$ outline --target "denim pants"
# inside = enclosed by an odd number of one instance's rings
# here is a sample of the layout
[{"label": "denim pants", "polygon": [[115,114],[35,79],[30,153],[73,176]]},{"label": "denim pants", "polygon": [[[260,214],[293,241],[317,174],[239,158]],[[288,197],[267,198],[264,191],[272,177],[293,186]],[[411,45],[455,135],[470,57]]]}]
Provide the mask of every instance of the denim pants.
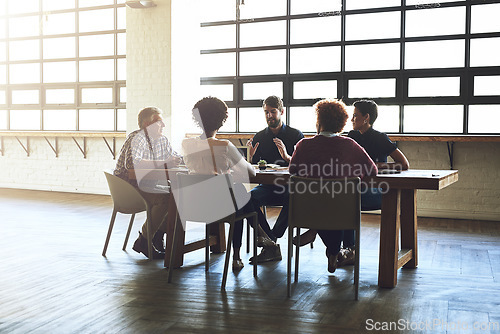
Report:
[{"label": "denim pants", "polygon": [[[257,213],[259,224],[267,235],[274,241],[283,236],[284,233],[288,226],[288,213],[289,193],[287,188],[273,185],[261,184],[251,190],[251,199],[254,208]],[[283,206],[280,213],[273,228],[271,229],[267,220],[261,209],[262,206]]]}]

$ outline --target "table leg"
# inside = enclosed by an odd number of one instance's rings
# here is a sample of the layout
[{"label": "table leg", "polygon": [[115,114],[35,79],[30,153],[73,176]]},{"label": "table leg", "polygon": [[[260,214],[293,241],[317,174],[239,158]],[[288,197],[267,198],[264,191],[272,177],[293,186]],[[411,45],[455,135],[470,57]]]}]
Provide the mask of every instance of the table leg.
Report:
[{"label": "table leg", "polygon": [[391,288],[395,287],[397,283],[398,255],[399,247],[399,236],[400,212],[400,199],[401,189],[389,189],[388,192],[383,195],[382,204],[380,234],[379,263],[379,272],[378,283],[380,287]]},{"label": "table leg", "polygon": [[407,268],[416,268],[418,264],[417,247],[417,210],[416,203],[417,199],[416,194],[417,193],[416,189],[403,189],[401,192],[401,249],[408,249],[412,250],[412,258],[402,267]]},{"label": "table leg", "polygon": [[[177,216],[178,215],[174,197],[170,195],[168,202],[168,212],[166,224],[166,244],[164,264],[165,267],[169,267],[170,261],[171,246],[173,241],[173,234],[176,222]],[[174,268],[177,268],[183,265],[183,261],[185,237],[185,231],[183,227],[179,227],[176,234],[177,244],[176,242],[177,248],[175,255],[174,264]]]},{"label": "table leg", "polygon": [[209,227],[209,232],[210,236],[215,236],[216,240],[216,244],[212,245],[210,248],[213,253],[221,253],[225,252],[226,248],[226,244],[225,231],[224,223],[219,223],[217,224],[211,224]]}]

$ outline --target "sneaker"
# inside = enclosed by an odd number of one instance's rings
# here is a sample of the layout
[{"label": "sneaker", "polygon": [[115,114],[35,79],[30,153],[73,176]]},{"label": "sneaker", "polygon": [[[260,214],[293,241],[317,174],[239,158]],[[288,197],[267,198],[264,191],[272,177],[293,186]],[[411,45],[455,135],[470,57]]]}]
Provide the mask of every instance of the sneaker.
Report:
[{"label": "sneaker", "polygon": [[272,241],[269,237],[258,236],[257,239],[257,246],[260,247],[272,247],[276,246],[276,243]]},{"label": "sneaker", "polygon": [[244,266],[243,261],[240,259],[233,259],[232,268],[233,270],[238,271],[236,270],[241,270]]},{"label": "sneaker", "polygon": [[350,248],[344,248],[346,249],[341,249],[339,253],[337,266],[340,267],[342,266],[353,265],[355,264],[355,250]]},{"label": "sneaker", "polygon": [[[147,257],[149,257],[148,254],[148,246],[147,239],[143,236],[141,232],[139,232],[139,236],[137,240],[135,241],[133,246],[132,249],[137,252],[143,254]],[[157,250],[153,245],[152,247],[152,259],[164,259],[166,253],[162,253]]]},{"label": "sneaker", "polygon": [[333,273],[336,271],[337,267],[338,255],[339,257],[340,252],[335,255],[327,254],[326,253],[328,260],[328,272]]},{"label": "sneaker", "polygon": [[[300,235],[300,244],[299,246],[301,247],[310,243],[314,241],[317,233],[316,230],[309,230],[304,233]],[[293,237],[292,243],[295,245],[297,245],[297,236]]]},{"label": "sneaker", "polygon": [[[282,260],[282,258],[280,250],[280,247],[277,243],[275,246],[269,247],[264,247],[259,255],[257,255],[257,263],[260,263],[274,261],[278,261]],[[254,257],[250,257],[250,263],[254,262]]]}]

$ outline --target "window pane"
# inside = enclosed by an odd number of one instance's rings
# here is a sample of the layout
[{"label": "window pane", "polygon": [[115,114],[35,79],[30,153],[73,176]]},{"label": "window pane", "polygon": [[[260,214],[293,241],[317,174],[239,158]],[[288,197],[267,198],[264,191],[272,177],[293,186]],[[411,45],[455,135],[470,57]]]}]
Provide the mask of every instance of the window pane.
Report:
[{"label": "window pane", "polygon": [[61,13],[59,14],[45,14],[43,20],[43,35],[51,35],[71,33],[75,33],[75,13]]},{"label": "window pane", "polygon": [[449,96],[460,96],[460,77],[437,77],[433,78],[409,78],[408,95],[410,97],[426,97]]},{"label": "window pane", "polygon": [[286,44],[286,21],[278,21],[255,23],[245,23],[240,25],[240,46],[243,47],[262,46],[277,45],[282,45]]},{"label": "window pane", "polygon": [[341,21],[339,16],[327,16],[329,17],[324,17],[300,19],[291,20],[290,27],[291,44],[313,43],[339,41],[340,39]]},{"label": "window pane", "polygon": [[244,5],[240,5],[240,19],[248,19],[265,17],[280,16],[286,15],[286,0],[275,0],[271,1],[267,0],[250,0],[252,1],[247,1]]},{"label": "window pane", "polygon": [[82,98],[81,96],[82,103],[112,103],[113,101],[113,91],[111,87],[107,88],[82,88]]},{"label": "window pane", "polygon": [[6,104],[6,91],[4,90],[0,90],[0,104]]},{"label": "window pane", "polygon": [[[23,1],[15,0],[9,0],[8,2],[9,14],[11,14],[30,13],[39,11],[39,1],[37,0],[21,0]],[[1,0],[0,5],[0,6],[4,6],[5,2]]]},{"label": "window pane", "polygon": [[297,81],[293,83],[293,99],[305,99],[328,98],[337,98],[337,80],[324,80],[322,81]]},{"label": "window pane", "polygon": [[75,2],[73,1],[59,0],[43,0],[43,4],[42,5],[43,11],[47,11],[56,10],[66,9],[75,8]]},{"label": "window pane", "polygon": [[66,37],[64,38],[48,38],[43,40],[43,55],[44,59],[70,58],[75,58],[75,37]]},{"label": "window pane", "polygon": [[468,132],[473,133],[500,133],[498,125],[500,121],[500,105],[469,105],[469,117]]},{"label": "window pane", "polygon": [[495,38],[490,38],[472,39],[470,43],[470,55],[470,62],[471,66],[500,66],[500,58],[496,52],[492,52],[492,50],[500,50],[500,38],[499,37]]},{"label": "window pane", "polygon": [[328,47],[302,48],[290,49],[290,73],[306,73],[329,72],[336,72],[340,71],[340,65],[341,50],[340,46],[332,46]]},{"label": "window pane", "polygon": [[396,78],[391,78],[389,79],[361,79],[349,80],[348,85],[348,94],[349,98],[363,98],[370,97],[368,98],[392,97],[396,96]]},{"label": "window pane", "polygon": [[[439,68],[462,67],[464,66],[464,53],[465,44],[463,40],[450,40],[446,41],[411,42],[406,44],[405,67],[406,69],[429,68]],[[432,49],[432,53],[428,51]]]},{"label": "window pane", "polygon": [[117,8],[117,29],[126,29],[126,8],[124,7],[121,7]]},{"label": "window pane", "polygon": [[286,50],[270,50],[268,51],[260,51],[242,52],[240,55],[241,64],[240,65],[240,75],[256,75],[279,74],[284,74],[286,71]]},{"label": "window pane", "polygon": [[500,17],[500,4],[488,4],[486,5],[476,5],[471,7],[471,33],[500,32],[500,20],[497,18]]},{"label": "window pane", "polygon": [[[6,65],[0,65],[0,84],[5,84],[7,83],[6,70]],[[11,67],[13,66],[12,64]],[[11,82],[12,84],[12,81]]]},{"label": "window pane", "polygon": [[43,110],[43,120],[44,130],[50,131],[57,130],[76,131],[76,110]]},{"label": "window pane", "polygon": [[69,82],[76,82],[76,66],[74,61],[70,61],[68,62],[52,62],[43,64],[44,78],[44,83]]},{"label": "window pane", "polygon": [[126,109],[118,109],[117,112],[117,131],[126,131]]},{"label": "window pane", "polygon": [[39,16],[27,16],[29,17],[9,18],[9,37],[13,38],[17,37],[34,36],[39,36]]},{"label": "window pane", "polygon": [[463,105],[413,105],[404,107],[404,132],[409,133],[463,133]]},{"label": "window pane", "polygon": [[330,1],[320,0],[310,0],[306,1],[302,0],[291,0],[291,14],[295,14],[318,13],[325,13],[337,11],[340,11],[342,8],[341,0],[334,0]]},{"label": "window pane", "polygon": [[[389,12],[385,13],[372,13],[368,14],[346,15],[346,40],[359,40],[372,39],[395,38],[400,37],[400,30],[401,23],[400,12]],[[365,29],[359,27],[370,27]]]},{"label": "window pane", "polygon": [[222,53],[220,54],[204,54],[200,56],[201,63],[200,67],[201,77],[226,76],[234,76],[236,73],[236,57],[235,53]]},{"label": "window pane", "polygon": [[428,36],[462,34],[465,32],[465,7],[456,7],[452,8],[441,8],[418,10],[407,11],[406,16],[406,22],[405,33],[407,37]]},{"label": "window pane", "polygon": [[228,108],[228,117],[226,121],[222,127],[220,128],[219,132],[236,132],[236,109],[234,108]]},{"label": "window pane", "polygon": [[10,84],[31,83],[40,83],[40,63],[35,63],[33,64],[13,64],[9,65],[10,69],[9,73],[10,77]]},{"label": "window pane", "polygon": [[114,60],[110,59],[100,60],[80,61],[79,71],[80,75],[80,81],[84,82],[93,81],[113,81],[114,77]]},{"label": "window pane", "polygon": [[85,11],[79,12],[79,32],[90,32],[95,31],[114,30],[114,16],[113,9],[112,8],[108,9],[96,10]]},{"label": "window pane", "polygon": [[4,38],[6,37],[5,20],[6,19],[0,19],[0,38]]},{"label": "window pane", "polygon": [[126,103],[127,101],[127,91],[126,87],[120,87],[119,92],[120,99],[119,100],[120,103]]},{"label": "window pane", "polygon": [[236,45],[236,32],[235,25],[234,24],[230,25],[217,26],[201,27],[200,30],[200,49],[213,49],[234,48]]},{"label": "window pane", "polygon": [[13,61],[20,60],[31,60],[40,59],[40,55],[39,48],[40,40],[26,40],[24,41],[11,41],[9,44],[9,60]]},{"label": "window pane", "polygon": [[396,43],[392,43],[390,44],[378,44],[360,45],[346,46],[346,70],[350,71],[373,70],[391,70],[400,68],[400,45]]},{"label": "window pane", "polygon": [[46,89],[45,103],[49,104],[73,104],[74,102],[74,89]]},{"label": "window pane", "polygon": [[10,130],[41,130],[40,123],[40,110],[10,110]]},{"label": "window pane", "polygon": [[7,110],[0,110],[0,129],[2,130],[6,130],[8,129],[7,122]]},{"label": "window pane", "polygon": [[4,42],[0,42],[0,62],[5,61],[6,61],[7,57],[6,56],[6,43]]},{"label": "window pane", "polygon": [[[267,127],[267,124],[265,120],[265,116],[262,107],[255,108],[239,108],[239,132],[246,132],[255,133]],[[284,117],[282,115],[282,119],[286,119]]]},{"label": "window pane", "polygon": [[79,130],[84,131],[114,131],[114,109],[81,109],[79,112]]},{"label": "window pane", "polygon": [[235,20],[236,16],[236,8],[234,0],[213,0],[209,1],[200,1],[199,4],[200,8],[199,10],[201,22],[224,21],[229,20]]},{"label": "window pane", "polygon": [[231,84],[221,84],[219,85],[202,85],[200,86],[200,90],[201,96],[213,96],[218,98],[224,101],[233,101],[233,85]]},{"label": "window pane", "polygon": [[374,125],[377,130],[382,132],[395,133],[399,132],[399,106],[395,106],[379,105],[378,108],[378,116]]},{"label": "window pane", "polygon": [[79,7],[82,8],[87,7],[91,7],[107,5],[111,5],[113,4],[113,0],[79,0]]},{"label": "window pane", "polygon": [[347,0],[346,3],[346,9],[349,10],[357,9],[374,8],[388,7],[399,6],[401,5],[401,0],[376,0],[378,1],[370,0]]},{"label": "window pane", "polygon": [[105,56],[114,55],[114,34],[106,34],[104,35],[83,36],[79,37],[79,51],[80,57]]},{"label": "window pane", "polygon": [[474,76],[474,95],[480,96],[500,95],[500,76]]},{"label": "window pane", "polygon": [[283,82],[262,82],[258,83],[243,83],[243,100],[263,100],[267,97],[271,95],[279,96],[279,97],[283,96]]},{"label": "window pane", "polygon": [[406,5],[409,6],[414,4],[416,8],[420,8],[439,7],[441,3],[466,1],[464,0],[442,0],[438,1],[428,0],[406,0]]},{"label": "window pane", "polygon": [[40,101],[39,94],[39,90],[13,90],[12,93],[12,103],[15,104],[39,104],[39,99]]},{"label": "window pane", "polygon": [[117,54],[120,55],[126,55],[126,34],[124,33],[118,33],[117,36]]},{"label": "window pane", "polygon": [[313,107],[309,106],[310,107],[290,107],[290,126],[299,129],[303,132],[311,132],[316,133],[316,119],[317,119],[315,111]]},{"label": "window pane", "polygon": [[117,80],[126,80],[126,72],[127,74],[126,67],[126,58],[119,58],[121,59],[117,59],[117,72],[118,70],[117,76]]}]

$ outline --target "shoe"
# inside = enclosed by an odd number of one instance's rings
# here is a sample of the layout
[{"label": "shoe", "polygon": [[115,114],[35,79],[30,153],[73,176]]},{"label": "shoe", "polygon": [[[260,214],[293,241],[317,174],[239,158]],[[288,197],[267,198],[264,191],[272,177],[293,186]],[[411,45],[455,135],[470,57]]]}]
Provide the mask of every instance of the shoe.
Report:
[{"label": "shoe", "polygon": [[165,232],[159,231],[157,231],[154,235],[152,239],[152,243],[155,248],[160,252],[165,253],[165,249],[164,240]]},{"label": "shoe", "polygon": [[[304,233],[300,235],[300,243],[299,247],[301,247],[310,243],[314,241],[316,237],[317,234],[316,230],[309,230]],[[297,236],[295,236],[292,241],[293,245],[297,245]]]},{"label": "shoe", "polygon": [[243,261],[240,259],[233,259],[232,268],[234,270],[241,270],[244,266]]},{"label": "shoe", "polygon": [[[261,263],[265,262],[276,261],[282,260],[282,258],[279,244],[275,244],[274,246],[268,247],[264,247],[259,255],[257,255],[257,263]],[[250,258],[250,263],[253,264],[254,260],[254,256]]]},{"label": "shoe", "polygon": [[[139,231],[139,236],[134,243],[133,247],[132,248],[133,250],[139,253],[143,253],[145,256],[149,258],[148,253],[148,243],[146,238]],[[152,251],[152,259],[164,259],[166,253],[162,253],[157,250],[153,244]]]},{"label": "shoe", "polygon": [[338,258],[337,267],[345,266],[350,265],[354,265],[355,263],[355,250],[350,248],[346,248],[340,250]]},{"label": "shoe", "polygon": [[260,247],[271,247],[276,246],[276,243],[273,241],[268,237],[258,236],[257,239],[257,246]]},{"label": "shoe", "polygon": [[328,265],[328,272],[333,273],[336,271],[337,267],[337,260],[340,253],[340,252],[335,255],[328,254],[328,252],[327,251]]}]

